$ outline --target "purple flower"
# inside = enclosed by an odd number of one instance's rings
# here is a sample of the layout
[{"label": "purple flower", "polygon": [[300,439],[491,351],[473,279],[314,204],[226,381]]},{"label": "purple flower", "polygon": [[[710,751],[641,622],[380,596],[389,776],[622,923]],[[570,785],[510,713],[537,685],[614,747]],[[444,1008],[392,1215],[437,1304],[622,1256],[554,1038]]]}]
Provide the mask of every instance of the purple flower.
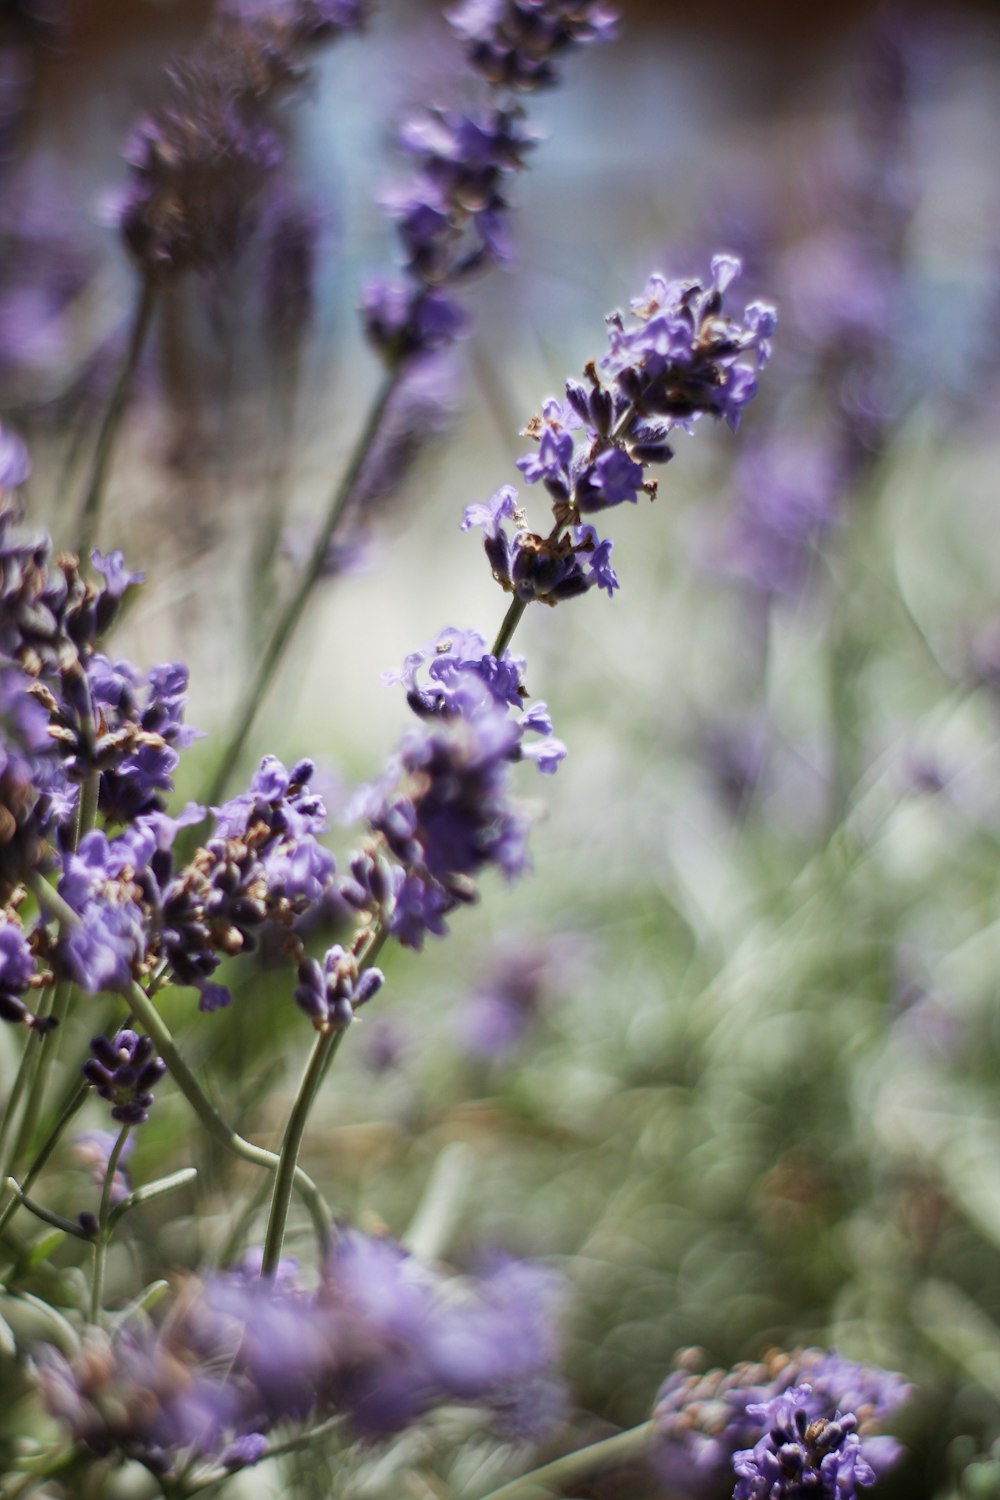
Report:
[{"label": "purple flower", "polygon": [[22,998],[31,985],[35,972],[34,958],[24,933],[19,924],[5,914],[0,913],[0,1020],[15,1023],[26,1022],[29,1026],[44,1027],[44,1023],[32,1015]]},{"label": "purple flower", "polygon": [[119,1031],[113,1039],[102,1036],[95,1037],[90,1044],[92,1057],[85,1062],[82,1069],[85,1078],[103,1098],[112,1103],[111,1117],[125,1124],[136,1126],[146,1121],[153,1101],[152,1089],[167,1070],[163,1061],[156,1055],[150,1038],[126,1029]]},{"label": "purple flower", "polygon": [[513,1261],[499,1261],[475,1282],[461,1286],[433,1276],[396,1244],[351,1233],[340,1238],[327,1264],[322,1297],[335,1315],[341,1365],[335,1384],[338,1399],[349,1411],[353,1427],[365,1437],[383,1436],[403,1428],[437,1403],[460,1401],[502,1407],[516,1390],[533,1380],[552,1377],[556,1288],[552,1278],[539,1268]]},{"label": "purple flower", "polygon": [[354,1011],[373,997],[384,983],[384,976],[378,968],[368,968],[359,973],[356,955],[335,944],[326,953],[322,967],[315,959],[307,958],[299,965],[298,982],[293,997],[318,1030],[344,1029],[352,1023]]},{"label": "purple flower", "polygon": [[818,1403],[810,1386],[804,1385],[790,1389],[771,1401],[748,1406],[748,1415],[759,1423],[766,1431],[753,1448],[735,1452],[732,1464],[737,1477],[733,1500],[801,1500],[805,1496],[827,1497],[831,1500],[856,1500],[857,1487],[874,1485],[876,1476],[863,1454],[856,1431],[857,1419],[852,1413],[836,1413],[832,1418],[815,1414]]},{"label": "purple flower", "polygon": [[[551,736],[551,722],[543,705],[531,705],[522,717],[521,663],[507,654],[499,660],[487,652],[477,633],[446,628],[431,645],[409,655],[401,672],[385,676],[406,686],[409,705],[423,722],[409,734],[384,777],[356,800],[355,813],[363,815],[401,871],[389,888],[384,878],[378,895],[365,889],[377,866],[354,869],[344,888],[345,899],[360,909],[371,906],[391,911],[390,930],[406,945],[419,947],[426,932],[443,933],[445,916],[458,904],[476,899],[475,879],[487,865],[493,864],[511,878],[527,868],[526,821],[508,794],[508,764],[523,758],[533,759],[544,773],[553,771],[565,754],[565,747]],[[539,742],[524,741],[528,734],[544,736]]]},{"label": "purple flower", "polygon": [[463,0],[447,14],[454,31],[466,42],[469,61],[490,83],[528,90],[552,86],[558,81],[556,62],[571,47],[609,41],[617,34],[618,14],[609,7],[591,0]]},{"label": "purple flower", "polygon": [[[118,1139],[117,1135],[108,1131],[94,1130],[77,1134],[72,1141],[73,1154],[78,1164],[90,1171],[93,1183],[99,1190],[103,1188],[112,1151]],[[113,1206],[124,1201],[130,1191],[130,1183],[124,1163],[134,1150],[135,1136],[129,1135],[120,1151],[110,1193],[110,1201]]]},{"label": "purple flower", "polygon": [[374,346],[392,364],[447,346],[466,333],[469,325],[467,316],[453,299],[441,291],[387,278],[368,281],[362,292],[362,316],[367,336]]},{"label": "purple flower", "polygon": [[[798,1432],[793,1409],[801,1404],[809,1423],[835,1424],[840,1412],[851,1411],[853,1426],[843,1430],[844,1440],[855,1431],[871,1448],[872,1461],[881,1473],[896,1461],[901,1451],[893,1439],[872,1436],[872,1427],[891,1415],[909,1395],[909,1388],[898,1374],[846,1361],[834,1352],[808,1348],[789,1355],[774,1354],[761,1364],[739,1364],[731,1371],[713,1370],[701,1375],[680,1368],[672,1373],[662,1387],[653,1410],[655,1466],[670,1488],[700,1496],[719,1490],[736,1457],[740,1461],[739,1482],[749,1485],[743,1500],[781,1500],[800,1491],[755,1489],[761,1474],[769,1474],[775,1484],[782,1459],[773,1452],[766,1423],[788,1394],[792,1413],[780,1408]],[[827,1450],[843,1455],[827,1464],[827,1472],[839,1473],[841,1463],[846,1482],[865,1483],[854,1463],[857,1439],[843,1446],[833,1426],[826,1448],[815,1448],[818,1476],[809,1483],[825,1482],[821,1465]],[[805,1472],[811,1460],[807,1451],[788,1459],[795,1473]],[[814,1488],[805,1493],[839,1499],[839,1491]]]},{"label": "purple flower", "polygon": [[26,481],[31,472],[31,464],[25,444],[14,432],[0,424],[0,501],[6,491],[17,489]]}]

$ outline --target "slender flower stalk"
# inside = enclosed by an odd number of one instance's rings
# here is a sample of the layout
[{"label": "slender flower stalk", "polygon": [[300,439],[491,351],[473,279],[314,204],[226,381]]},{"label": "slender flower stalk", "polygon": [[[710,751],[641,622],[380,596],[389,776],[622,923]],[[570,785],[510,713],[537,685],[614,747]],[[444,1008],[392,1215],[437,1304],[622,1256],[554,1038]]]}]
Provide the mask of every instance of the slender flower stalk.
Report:
[{"label": "slender flower stalk", "polygon": [[331,541],[350,502],[366,460],[378,440],[383,420],[400,376],[398,369],[385,376],[357,439],[346,469],[332,496],[306,565],[285,605],[275,620],[254,672],[250,676],[233,719],[233,723],[204,801],[211,805],[221,801],[259,711],[297,629],[317,583],[322,579]]},{"label": "slender flower stalk", "polygon": [[[231,1153],[271,1172],[276,1172],[281,1160],[279,1156],[246,1140],[225,1121],[208,1099],[178,1048],[171,1033],[156,1008],[139,985],[135,983],[125,997],[132,1014],[153,1040],[157,1051],[178,1087],[210,1134]],[[293,1183],[310,1215],[321,1250],[329,1244],[331,1212],[317,1187],[302,1169],[294,1166]]]},{"label": "slender flower stalk", "polygon": [[118,1165],[133,1127],[130,1123],[125,1123],[120,1131],[108,1158],[100,1201],[94,1250],[90,1316],[92,1323],[97,1324],[100,1320],[103,1303],[104,1276],[109,1235],[108,1222],[112,1204],[112,1190]]},{"label": "slender flower stalk", "polygon": [[316,1039],[284,1130],[279,1164],[275,1172],[271,1205],[265,1237],[261,1269],[261,1277],[272,1277],[276,1272],[280,1261],[284,1234],[299,1154],[310,1114],[323,1078],[345,1035],[345,1028],[318,1034]]},{"label": "slender flower stalk", "polygon": [[488,1493],[481,1500],[548,1500],[552,1497],[568,1493],[567,1486],[606,1466],[627,1460],[641,1453],[648,1447],[653,1431],[653,1423],[648,1421],[552,1461]]},{"label": "slender flower stalk", "polygon": [[142,277],[128,342],[120,368],[103,414],[86,484],[80,504],[76,548],[81,557],[87,557],[96,541],[108,476],[122,424],[129,402],[136,372],[151,328],[156,301],[157,285],[151,273]]}]

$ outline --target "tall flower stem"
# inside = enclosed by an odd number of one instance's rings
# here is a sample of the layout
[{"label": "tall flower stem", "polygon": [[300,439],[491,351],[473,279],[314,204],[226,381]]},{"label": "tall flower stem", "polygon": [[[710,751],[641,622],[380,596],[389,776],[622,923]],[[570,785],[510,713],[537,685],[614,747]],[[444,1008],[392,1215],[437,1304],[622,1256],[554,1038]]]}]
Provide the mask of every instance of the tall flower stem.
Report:
[{"label": "tall flower stem", "polygon": [[91,1322],[95,1324],[99,1322],[103,1301],[104,1278],[108,1241],[108,1223],[115,1174],[131,1130],[131,1124],[124,1124],[109,1155],[103,1183],[98,1216],[98,1231],[94,1246],[94,1256],[91,1301]]},{"label": "tall flower stem", "polygon": [[277,618],[257,665],[245,688],[224,750],[204,799],[210,805],[218,803],[222,798],[258,712],[324,568],[331,541],[349,505],[365,462],[378,438],[388,405],[400,379],[401,371],[397,369],[386,376],[355,444],[349,463],[331,499],[308,560],[291,596]]},{"label": "tall flower stem", "polygon": [[103,415],[80,509],[77,537],[77,550],[82,559],[88,556],[96,538],[106,481],[123,417],[128,404],[135,374],[151,324],[156,298],[156,285],[152,277],[147,275],[142,279],[126,351]]},{"label": "tall flower stem", "polygon": [[296,1095],[283,1137],[279,1163],[275,1177],[262,1257],[261,1277],[273,1276],[279,1263],[298,1156],[310,1113],[324,1075],[345,1034],[345,1028],[321,1033],[317,1036]]},{"label": "tall flower stem", "polygon": [[[28,1096],[13,1157],[16,1163],[30,1147],[53,1065],[60,1047],[63,1029],[72,997],[72,984],[63,980],[55,987],[50,1015],[56,1024],[42,1035],[34,1064]],[[94,773],[83,782],[80,789],[71,847],[76,851],[80,842],[96,825],[101,781],[100,773]],[[47,883],[41,883],[34,892],[40,904],[46,892],[52,889]]]},{"label": "tall flower stem", "polygon": [[[282,1142],[279,1167],[276,1174],[266,1233],[261,1269],[261,1277],[272,1276],[276,1271],[280,1258],[297,1160],[311,1111],[326,1074],[345,1034],[343,1029],[320,1032],[315,1042],[294,1099]],[[515,598],[507,610],[491,653],[497,657],[507,648],[527,607],[526,601]],[[389,930],[380,920],[373,927],[358,963],[359,973],[370,967],[389,937]]]},{"label": "tall flower stem", "polygon": [[548,1500],[552,1497],[567,1493],[567,1485],[592,1473],[606,1464],[629,1458],[643,1450],[651,1437],[653,1424],[648,1421],[634,1428],[622,1432],[546,1464],[484,1496],[481,1500]]},{"label": "tall flower stem", "polygon": [[[203,1125],[222,1146],[236,1156],[270,1172],[277,1172],[281,1159],[278,1155],[243,1138],[221,1116],[204,1093],[188,1064],[181,1054],[167,1025],[140,985],[134,983],[124,997],[134,1017],[150,1036],[173,1079]],[[321,1250],[325,1254],[329,1241],[330,1212],[320,1192],[309,1176],[296,1166],[292,1178],[293,1184],[310,1214]]]}]

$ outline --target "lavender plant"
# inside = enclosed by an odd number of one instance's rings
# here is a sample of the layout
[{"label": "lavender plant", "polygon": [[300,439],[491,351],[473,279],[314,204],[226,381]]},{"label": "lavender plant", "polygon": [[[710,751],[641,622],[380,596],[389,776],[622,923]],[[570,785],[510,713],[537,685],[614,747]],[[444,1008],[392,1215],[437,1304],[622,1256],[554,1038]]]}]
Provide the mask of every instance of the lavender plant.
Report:
[{"label": "lavender plant", "polygon": [[[142,581],[117,551],[70,557],[24,529],[17,495],[28,475],[27,453],[10,434],[0,444],[2,819],[0,830],[0,1015],[22,1044],[2,1123],[3,1318],[9,1318],[27,1405],[51,1419],[43,1440],[21,1444],[8,1461],[13,1495],[94,1485],[122,1494],[140,1478],[171,1498],[226,1488],[259,1463],[324,1450],[337,1458],[336,1494],[372,1491],[419,1467],[431,1438],[476,1458],[479,1429],[454,1409],[476,1408],[508,1450],[452,1478],[450,1492],[503,1499],[575,1492],[601,1475],[690,1495],[851,1500],[896,1465],[901,1445],[879,1431],[909,1394],[904,1378],[812,1347],[769,1353],[761,1364],[668,1376],[648,1421],[610,1436],[560,1436],[570,1397],[556,1373],[559,1279],[537,1264],[496,1254],[473,1274],[455,1275],[438,1261],[448,1242],[422,1231],[419,1251],[340,1206],[334,1215],[299,1159],[334,1057],[392,988],[391,945],[420,951],[473,903],[491,869],[512,881],[528,870],[531,813],[513,792],[520,761],[553,775],[568,753],[511,644],[528,607],[620,590],[605,513],[655,499],[653,474],[707,417],[737,430],[770,354],[777,316],[764,301],[726,312],[738,258],[720,253],[705,280],[653,277],[628,314],[611,314],[607,348],[529,421],[518,471],[550,501],[536,531],[510,483],[466,507],[462,529],[481,529],[489,571],[509,602],[493,637],[448,625],[388,677],[403,689],[412,724],[382,772],[352,799],[362,841],[338,866],[324,842],[328,817],[316,764],[264,755],[244,792],[222,799],[257,703],[225,747],[212,806],[170,807],[193,729],[185,721],[188,669],[176,661],[144,669],[111,653],[110,634]],[[261,114],[293,72],[289,50],[356,23],[357,5],[295,6],[294,20],[241,22],[226,69],[146,132],[124,225],[147,280],[233,252],[276,148]],[[463,326],[453,288],[504,251],[505,180],[528,145],[518,111],[508,101],[481,115],[433,114],[405,132],[419,177],[394,205],[406,257],[403,280],[367,291],[363,316],[390,373],[319,542],[325,554],[404,372]],[[284,996],[281,1031],[313,1029],[312,1046],[274,1152],[254,1142],[266,1126],[241,1119],[203,1078],[204,1040],[224,1020],[242,969],[266,952]],[[121,1265],[109,1298],[109,1268],[137,1215],[165,1206],[199,1221],[206,1166],[147,1174],[160,1121],[191,1117],[198,1133],[260,1175],[227,1196],[237,1215],[172,1287]],[[501,0],[460,5],[451,20],[491,90],[529,90],[554,81],[556,60],[571,44],[607,38],[614,20],[602,6]],[[188,199],[165,168],[184,157],[163,147],[177,129],[205,144],[204,102],[214,98],[232,131],[233,198],[213,193],[192,165]],[[91,1207],[50,1206],[47,1170],[85,1110],[117,1128],[79,1133],[72,1148],[91,1175]],[[320,569],[309,565],[253,679],[259,697],[297,625]],[[92,527],[124,395],[106,419],[84,517]],[[317,1244],[306,1268],[287,1254],[298,1194]],[[142,309],[120,389],[126,391],[145,332]],[[571,1450],[532,1469],[534,1449],[547,1442]],[[268,1203],[261,1247],[247,1249],[264,1193]],[[201,1020],[182,1037],[177,1021],[196,997]]]}]

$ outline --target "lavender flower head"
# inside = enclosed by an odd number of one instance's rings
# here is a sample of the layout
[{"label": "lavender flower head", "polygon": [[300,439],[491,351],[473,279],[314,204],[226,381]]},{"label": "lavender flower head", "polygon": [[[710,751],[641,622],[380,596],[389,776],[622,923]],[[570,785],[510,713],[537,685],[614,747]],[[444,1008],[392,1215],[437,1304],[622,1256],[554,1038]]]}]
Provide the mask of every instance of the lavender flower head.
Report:
[{"label": "lavender flower head", "polygon": [[861,1442],[856,1433],[857,1419],[852,1413],[836,1412],[832,1418],[812,1414],[819,1404],[810,1385],[793,1387],[771,1401],[749,1405],[746,1414],[766,1427],[765,1435],[751,1448],[733,1454],[733,1465],[737,1478],[732,1500],[804,1500],[829,1496],[829,1500],[856,1500],[858,1486],[869,1487],[877,1477],[861,1451]]},{"label": "lavender flower head", "polygon": [[386,677],[406,685],[408,703],[422,722],[409,733],[381,780],[362,794],[355,806],[377,838],[374,848],[390,857],[389,867],[364,855],[352,865],[352,876],[341,892],[357,908],[380,906],[387,912],[390,930],[404,945],[420,947],[427,932],[442,935],[445,916],[458,905],[476,899],[476,877],[490,864],[512,879],[527,867],[526,818],[509,796],[509,764],[531,758],[542,772],[554,772],[566,749],[554,736],[545,703],[522,706],[521,663],[509,656],[492,657],[478,633],[447,629],[427,647],[408,657],[401,672]]},{"label": "lavender flower head", "polygon": [[567,381],[565,402],[549,397],[524,431],[538,446],[516,462],[528,484],[541,484],[551,497],[554,524],[547,535],[530,531],[513,486],[502,486],[488,503],[467,507],[462,527],[481,526],[494,579],[523,602],[537,600],[552,605],[599,587],[612,596],[619,583],[610,561],[612,542],[601,538],[585,518],[657,492],[646,470],[673,457],[673,429],[690,430],[701,416],[725,421],[734,431],[756,390],[756,371],[769,361],[777,314],[768,304],[754,302],[745,308],[742,324],[723,314],[725,293],[741,267],[736,256],[716,255],[710,281],[667,281],[661,276],[652,276],[643,297],[632,302],[633,319],[626,321],[618,312],[608,317],[610,347],[599,368],[593,360],[584,368],[585,381]]},{"label": "lavender flower head", "polygon": [[152,1088],[162,1077],[166,1070],[164,1062],[156,1055],[150,1038],[124,1028],[112,1039],[102,1036],[95,1037],[90,1044],[92,1056],[84,1063],[82,1071],[86,1079],[104,1099],[112,1103],[111,1117],[124,1124],[137,1125],[146,1122],[153,1099]]},{"label": "lavender flower head", "polygon": [[[801,1405],[808,1422],[835,1424],[840,1413],[851,1412],[851,1421],[839,1434],[832,1425],[826,1447],[804,1450],[792,1475],[808,1472],[810,1462],[824,1481],[821,1462],[832,1454],[826,1473],[844,1473],[846,1483],[872,1483],[860,1476],[870,1468],[880,1475],[898,1462],[902,1450],[895,1440],[874,1431],[904,1403],[911,1389],[898,1374],[844,1360],[835,1352],[809,1348],[789,1355],[773,1352],[760,1363],[740,1363],[729,1371],[693,1372],[682,1365],[665,1380],[654,1406],[653,1462],[668,1487],[700,1497],[718,1491],[737,1457],[743,1461],[748,1485],[756,1484],[758,1471],[774,1475],[768,1411],[778,1412],[778,1403],[794,1392],[792,1406]],[[801,1493],[794,1489],[770,1491],[748,1488],[739,1500],[778,1500]],[[841,1500],[840,1491],[815,1488],[804,1493]],[[781,1420],[798,1433],[795,1415],[782,1410]],[[859,1439],[865,1442],[865,1456],[855,1464]],[[763,1444],[759,1460],[752,1457]]]}]

